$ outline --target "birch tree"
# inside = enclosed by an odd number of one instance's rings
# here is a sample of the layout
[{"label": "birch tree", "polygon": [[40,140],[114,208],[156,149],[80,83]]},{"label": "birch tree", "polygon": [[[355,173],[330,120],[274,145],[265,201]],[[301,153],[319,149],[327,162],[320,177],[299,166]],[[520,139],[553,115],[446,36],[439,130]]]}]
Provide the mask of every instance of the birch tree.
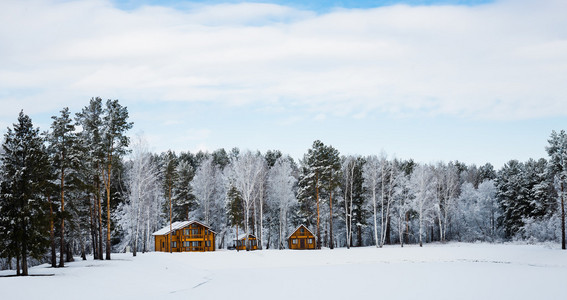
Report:
[{"label": "birch tree", "polygon": [[253,205],[254,199],[254,195],[261,181],[261,175],[264,161],[263,158],[253,154],[249,150],[243,154],[241,154],[231,162],[231,178],[230,180],[235,188],[239,191],[243,201],[244,219],[246,242],[245,240],[247,251],[249,248],[249,240],[248,238],[250,233],[249,229],[250,209]]},{"label": "birch tree", "polygon": [[141,137],[138,136],[133,146],[133,150],[130,162],[126,172],[127,202],[120,207],[121,215],[119,219],[119,225],[128,232],[122,243],[132,244],[133,256],[137,255],[139,241],[144,239],[143,233],[148,221],[148,211],[152,210],[153,206],[153,202],[159,199],[155,197],[156,193],[159,189],[159,170],[156,162],[148,149],[147,144]]},{"label": "birch tree", "polygon": [[297,180],[292,174],[293,170],[291,164],[288,159],[279,156],[274,165],[270,170],[268,176],[268,200],[278,213],[279,228],[278,235],[278,244],[280,249],[284,249],[284,237],[288,233],[286,232],[288,225],[288,213],[290,212],[290,208],[296,205],[297,201],[293,192],[293,188]]},{"label": "birch tree", "polygon": [[431,221],[433,190],[434,188],[432,180],[431,167],[427,165],[418,165],[414,170],[411,176],[411,188],[414,195],[414,199],[412,207],[417,211],[419,219],[419,231],[418,238],[420,247],[423,247],[423,239],[425,223]]},{"label": "birch tree", "polygon": [[377,201],[378,193],[378,189],[381,181],[380,174],[380,170],[381,166],[380,161],[377,156],[373,155],[366,158],[366,162],[363,168],[364,186],[372,204],[373,210],[374,239],[376,247],[379,247],[378,231],[377,212],[378,205]]}]

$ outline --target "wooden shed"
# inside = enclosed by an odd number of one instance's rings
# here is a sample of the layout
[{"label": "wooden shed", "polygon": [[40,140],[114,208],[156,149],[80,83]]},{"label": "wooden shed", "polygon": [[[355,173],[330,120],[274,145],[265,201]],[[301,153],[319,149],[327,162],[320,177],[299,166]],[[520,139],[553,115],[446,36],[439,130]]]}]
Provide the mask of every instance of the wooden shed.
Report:
[{"label": "wooden shed", "polygon": [[[246,234],[240,234],[235,241],[235,246],[236,250],[246,250]],[[259,241],[254,234],[249,234],[248,237],[249,246],[249,250],[257,250]]]},{"label": "wooden shed", "polygon": [[288,249],[316,249],[316,240],[315,235],[303,224],[298,227],[294,231],[288,238]]},{"label": "wooden shed", "polygon": [[169,225],[153,233],[155,240],[155,251],[162,252],[175,252],[196,252],[215,251],[215,241],[216,233],[208,226],[202,223],[195,221],[172,222],[171,229]]}]

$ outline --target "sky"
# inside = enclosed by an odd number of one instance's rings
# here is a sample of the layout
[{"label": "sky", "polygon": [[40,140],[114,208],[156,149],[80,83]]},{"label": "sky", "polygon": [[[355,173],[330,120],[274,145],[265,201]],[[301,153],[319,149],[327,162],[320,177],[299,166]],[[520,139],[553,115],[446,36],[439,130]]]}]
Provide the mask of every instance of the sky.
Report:
[{"label": "sky", "polygon": [[0,6],[0,134],[13,124],[22,109],[43,130],[49,129],[51,117],[67,106],[74,114],[86,106],[90,98],[117,99],[127,108],[134,125],[130,135],[143,135],[153,151],[213,151],[217,148],[267,151],[277,149],[299,160],[316,139],[337,148],[341,154],[377,155],[384,152],[391,158],[412,159],[425,163],[458,160],[469,164],[501,166],[510,160],[546,157],[545,147],[551,131],[565,129],[567,115],[567,1],[559,0],[449,0],[301,1],[297,0],[249,1],[66,0],[24,1],[2,0]]}]

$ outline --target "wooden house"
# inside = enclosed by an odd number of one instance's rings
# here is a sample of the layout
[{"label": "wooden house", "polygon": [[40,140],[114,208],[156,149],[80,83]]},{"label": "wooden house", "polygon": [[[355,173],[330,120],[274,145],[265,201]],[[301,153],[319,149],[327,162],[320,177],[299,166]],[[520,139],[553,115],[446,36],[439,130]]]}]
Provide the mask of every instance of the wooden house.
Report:
[{"label": "wooden house", "polygon": [[[238,237],[235,241],[235,246],[236,250],[246,250],[246,234],[242,234],[238,236]],[[257,250],[258,248],[259,241],[254,234],[249,234],[248,237],[249,246],[249,250]]]},{"label": "wooden house", "polygon": [[302,224],[288,237],[288,249],[316,249],[316,240],[315,236],[306,226]]},{"label": "wooden house", "polygon": [[171,224],[171,230],[169,225],[153,233],[155,240],[155,251],[162,252],[189,252],[196,252],[215,251],[215,243],[216,233],[208,226],[202,223],[195,221],[183,221],[181,222],[175,222]]}]

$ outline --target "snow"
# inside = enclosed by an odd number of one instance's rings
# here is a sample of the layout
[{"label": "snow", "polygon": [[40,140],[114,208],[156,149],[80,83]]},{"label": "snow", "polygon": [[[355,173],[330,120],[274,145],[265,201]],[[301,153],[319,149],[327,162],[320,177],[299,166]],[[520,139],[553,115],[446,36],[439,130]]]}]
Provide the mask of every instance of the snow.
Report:
[{"label": "snow", "polygon": [[[242,240],[246,238],[246,233],[242,233],[244,234],[240,234],[237,238],[237,240]],[[256,236],[252,234],[249,234],[249,238],[256,238]]]},{"label": "snow", "polygon": [[[170,225],[168,225],[153,233],[152,235],[162,235],[169,234],[169,232],[183,228],[189,225],[190,223],[190,221],[176,221],[178,222],[173,222],[170,228]],[[171,231],[170,229],[171,227]]]},{"label": "snow", "polygon": [[[402,248],[398,246],[350,248],[296,251],[292,250],[232,251],[222,251],[199,253],[145,253],[133,258],[131,254],[113,254],[112,261],[76,261],[61,269],[52,269],[46,265],[30,268],[30,274],[54,274],[54,276],[10,277],[0,278],[0,289],[3,299],[194,299],[243,299],[252,296],[264,299],[289,299],[290,294],[299,295],[303,298],[334,299],[347,298],[418,299],[559,299],[564,291],[564,283],[567,276],[567,252],[546,245],[474,244],[451,243],[447,244],[427,244],[422,248],[412,245]],[[1,271],[0,275],[10,275],[15,271]]]},{"label": "snow", "polygon": [[155,236],[158,235],[164,235],[169,234],[170,231],[172,231],[178,230],[189,226],[194,223],[201,224],[199,225],[203,226],[213,233],[217,234],[216,232],[210,229],[210,227],[200,222],[196,221],[176,221],[171,224],[171,230],[170,229],[170,225],[167,225],[159,230],[151,234]]}]

